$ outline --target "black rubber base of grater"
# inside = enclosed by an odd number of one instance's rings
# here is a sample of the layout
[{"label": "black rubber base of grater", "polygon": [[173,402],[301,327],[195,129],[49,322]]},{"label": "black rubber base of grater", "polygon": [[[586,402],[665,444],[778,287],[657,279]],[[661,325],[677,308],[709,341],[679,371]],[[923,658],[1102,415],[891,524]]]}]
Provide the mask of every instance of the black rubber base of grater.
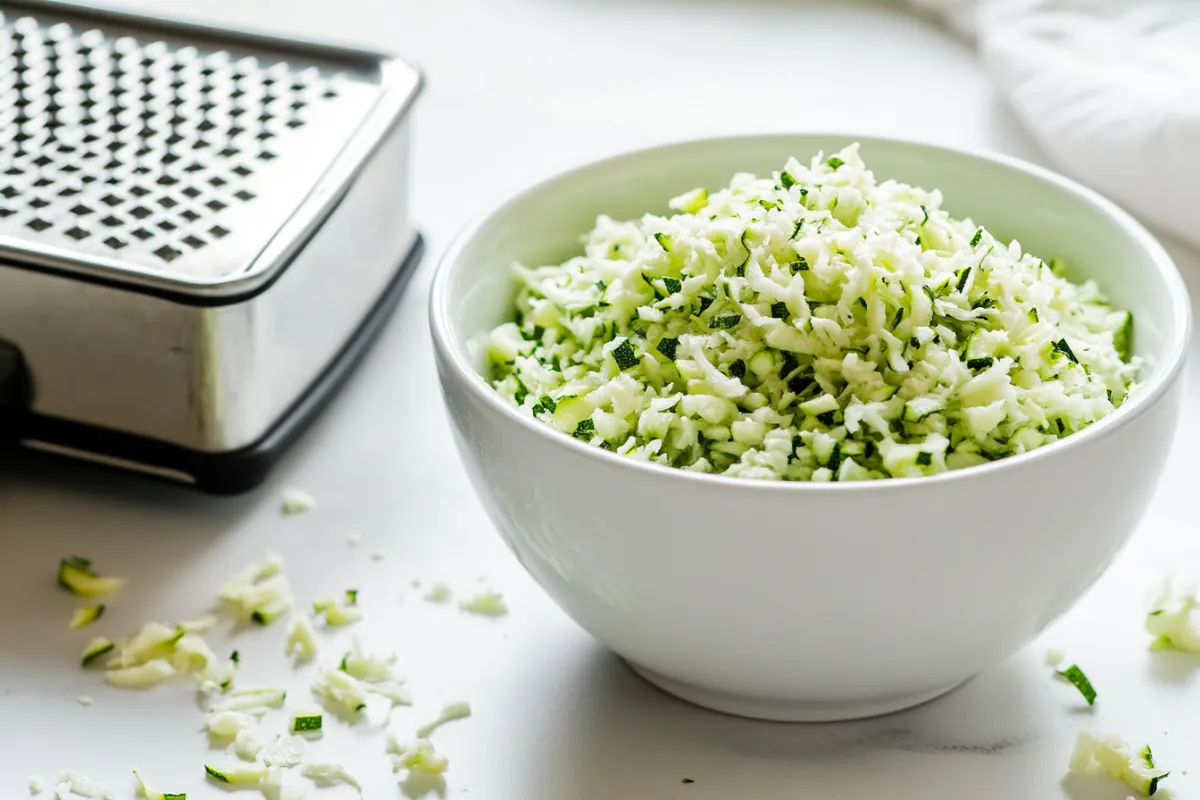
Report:
[{"label": "black rubber base of grater", "polygon": [[383,328],[401,297],[424,252],[424,239],[419,235],[389,284],[351,337],[324,371],[261,439],[242,449],[221,453],[206,453],[187,449],[159,441],[63,419],[33,414],[4,415],[0,420],[0,428],[8,438],[31,440],[70,451],[78,451],[81,459],[111,464],[128,461],[130,470],[168,480],[157,473],[176,472],[192,477],[194,488],[211,494],[230,495],[245,492],[260,485],[282,455],[329,403],[360,362]]}]

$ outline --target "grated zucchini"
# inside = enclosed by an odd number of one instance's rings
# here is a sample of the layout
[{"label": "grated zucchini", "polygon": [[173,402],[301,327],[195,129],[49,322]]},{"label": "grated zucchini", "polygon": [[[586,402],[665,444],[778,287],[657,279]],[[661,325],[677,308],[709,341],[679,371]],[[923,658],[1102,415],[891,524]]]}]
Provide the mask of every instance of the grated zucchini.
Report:
[{"label": "grated zucchini", "polygon": [[92,570],[90,560],[77,556],[61,559],[58,572],[58,584],[72,594],[83,597],[98,597],[106,595],[119,588],[125,583],[124,579],[101,576]]},{"label": "grated zucchini", "polygon": [[147,800],[186,800],[186,793],[164,793],[149,788],[138,770],[134,768],[133,772],[138,786],[138,796]]},{"label": "grated zucchini", "polygon": [[1090,681],[1081,669],[1076,665],[1072,665],[1064,670],[1058,671],[1056,674],[1074,686],[1084,698],[1089,706],[1094,705],[1097,695],[1096,691]]},{"label": "grated zucchini", "polygon": [[1100,735],[1087,731],[1079,731],[1075,748],[1068,769],[1073,773],[1102,775],[1121,781],[1143,797],[1155,795],[1159,785],[1170,773],[1157,767],[1148,744],[1136,751],[1118,737]]},{"label": "grated zucchini", "polygon": [[293,714],[291,721],[290,728],[293,733],[313,733],[322,731],[323,719],[321,713],[306,713]]},{"label": "grated zucchini", "polygon": [[100,618],[105,610],[105,604],[96,604],[77,608],[73,613],[72,619],[69,624],[69,629],[79,629],[91,624]]},{"label": "grated zucchini", "polygon": [[103,637],[97,637],[90,642],[84,649],[82,657],[82,666],[87,667],[91,665],[103,656],[112,652],[117,647],[115,643]]},{"label": "grated zucchini", "polygon": [[[541,422],[598,447],[665,466],[743,477],[776,480],[855,480],[926,475],[976,465],[1056,442],[1052,419],[1064,420],[1064,436],[1078,432],[1121,406],[1135,385],[1141,362],[1123,344],[1130,316],[1107,303],[1093,282],[1074,283],[1014,242],[1001,242],[972,220],[954,219],[942,208],[939,193],[875,178],[853,145],[830,157],[820,154],[805,164],[793,159],[770,178],[739,174],[722,190],[705,194],[704,213],[687,212],[688,198],[671,202],[679,213],[624,221],[600,216],[578,255],[561,264],[514,267],[519,284],[514,318],[488,335],[489,379],[500,394]],[[820,436],[847,443],[836,476],[828,467],[828,450]],[[826,394],[837,406],[813,413],[803,405]]]},{"label": "grated zucchini", "polygon": [[394,772],[405,770],[418,775],[435,776],[443,774],[449,768],[449,759],[437,752],[432,743],[426,739],[418,739],[412,742],[402,744],[389,733],[388,744],[388,752],[392,754]]},{"label": "grated zucchini", "polygon": [[458,701],[446,704],[436,719],[418,728],[416,732],[418,739],[428,739],[437,729],[450,722],[468,718],[472,713],[469,703]]},{"label": "grated zucchini", "polygon": [[459,605],[462,610],[473,614],[490,617],[499,617],[507,615],[508,609],[502,595],[496,591],[485,590],[462,600]]}]

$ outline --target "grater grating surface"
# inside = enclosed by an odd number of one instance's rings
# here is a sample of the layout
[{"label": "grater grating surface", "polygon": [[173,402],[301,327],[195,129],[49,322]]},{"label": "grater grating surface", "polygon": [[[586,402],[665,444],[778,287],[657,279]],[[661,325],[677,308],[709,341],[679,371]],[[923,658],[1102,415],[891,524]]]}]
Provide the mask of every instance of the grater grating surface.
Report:
[{"label": "grater grating surface", "polygon": [[0,253],[16,260],[35,252],[80,265],[133,272],[193,283],[210,283],[242,276],[311,190],[382,95],[378,78],[349,67],[316,60],[242,52],[204,41],[164,38],[120,25],[31,13],[0,3]]}]

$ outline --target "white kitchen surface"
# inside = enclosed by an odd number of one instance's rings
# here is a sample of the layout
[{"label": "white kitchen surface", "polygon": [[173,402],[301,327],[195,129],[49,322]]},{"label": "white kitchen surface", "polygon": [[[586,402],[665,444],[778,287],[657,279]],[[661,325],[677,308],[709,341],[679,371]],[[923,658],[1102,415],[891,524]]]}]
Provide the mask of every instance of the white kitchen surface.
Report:
[{"label": "white kitchen surface", "polygon": [[[192,688],[182,682],[141,693],[114,691],[77,665],[82,646],[93,634],[123,635],[147,620],[193,618],[210,604],[216,585],[269,547],[283,554],[300,599],[358,587],[367,619],[356,629],[369,644],[397,650],[417,706],[395,712],[393,724],[410,731],[454,698],[470,700],[476,715],[442,729],[434,739],[452,761],[445,794],[491,800],[778,799],[803,797],[1012,800],[1122,798],[1127,792],[1102,782],[1061,782],[1077,727],[1092,727],[1151,744],[1177,798],[1200,797],[1200,657],[1148,653],[1141,625],[1144,594],[1166,569],[1200,574],[1199,500],[1189,450],[1200,446],[1197,415],[1190,409],[1154,507],[1116,566],[1072,612],[1035,644],[948,697],[907,713],[856,723],[793,727],[728,718],[686,706],[645,685],[556,609],[509,556],[475,499],[455,453],[435,382],[424,309],[430,270],[455,231],[490,200],[561,168],[622,149],[678,138],[722,133],[830,128],[990,148],[1040,161],[1040,155],[990,89],[967,48],[915,17],[871,3],[740,0],[164,0],[123,6],[394,49],[425,69],[429,84],[416,109],[415,202],[430,252],[390,328],[345,392],[264,489],[226,500],[40,458],[0,464],[0,799],[25,797],[28,774],[77,769],[109,787],[117,799],[135,796],[129,769],[140,766],[158,788],[201,800],[225,796],[203,779],[202,763],[229,758],[207,751]],[[98,625],[76,633],[65,628],[76,601],[54,586],[57,560],[70,553],[91,556],[101,570],[130,578]],[[334,729],[313,752],[344,764],[362,780],[368,800],[403,796],[386,760],[378,725]],[[241,651],[244,682],[285,682],[304,703],[311,670],[292,671],[284,657],[282,625],[213,643]],[[493,621],[424,602],[411,580],[475,587],[481,575],[509,599],[511,615]],[[1101,696],[1093,711],[1042,662],[1050,644],[1087,669]],[[291,484],[311,492],[320,506],[308,516],[283,518],[279,492]],[[1200,297],[1200,257],[1172,247],[1194,292]],[[1021,498],[999,497],[979,513],[1021,515]],[[324,638],[323,660],[336,662],[351,633]],[[959,525],[971,537],[971,520],[942,520],[930,509],[930,525]],[[353,798],[353,791],[328,788],[313,797]],[[352,530],[364,535],[357,549],[346,543]],[[77,705],[78,694],[93,695],[94,707]],[[612,498],[593,498],[598,514]]]}]

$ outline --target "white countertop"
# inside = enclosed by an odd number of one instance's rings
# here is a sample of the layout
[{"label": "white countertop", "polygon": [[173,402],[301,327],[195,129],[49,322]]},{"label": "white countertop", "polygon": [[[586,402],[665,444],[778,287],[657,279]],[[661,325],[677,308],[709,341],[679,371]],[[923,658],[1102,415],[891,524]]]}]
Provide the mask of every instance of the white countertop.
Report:
[{"label": "white countertop", "polygon": [[[993,93],[967,47],[913,17],[863,2],[810,3],[758,0],[164,0],[135,7],[394,49],[425,68],[430,83],[416,110],[415,201],[430,253],[385,336],[339,399],[261,491],[233,499],[218,499],[47,459],[0,464],[0,798],[25,797],[28,774],[76,769],[113,789],[115,798],[134,797],[130,768],[141,767],[159,788],[200,800],[224,796],[202,778],[207,753],[194,696],[184,683],[140,693],[109,690],[98,673],[77,668],[81,647],[94,632],[118,636],[148,620],[189,618],[205,610],[219,582],[270,547],[283,554],[300,599],[357,586],[368,618],[357,630],[368,642],[396,649],[417,705],[393,715],[401,729],[432,718],[446,700],[468,699],[476,715],[439,731],[436,743],[451,759],[447,796],[496,800],[581,800],[841,797],[1105,800],[1126,793],[1105,783],[1061,783],[1076,727],[1090,726],[1151,744],[1180,799],[1200,793],[1200,658],[1148,653],[1141,627],[1143,595],[1166,568],[1200,571],[1200,539],[1193,534],[1200,501],[1181,453],[1200,443],[1195,414],[1189,415],[1154,507],[1117,565],[1081,603],[1039,642],[944,699],[910,712],[863,722],[817,726],[772,725],[728,718],[685,706],[642,683],[556,609],[521,570],[493,532],[459,465],[436,388],[424,313],[430,269],[456,229],[490,198],[584,159],[663,140],[728,132],[820,128],[917,137],[1043,159]],[[131,580],[96,626],[78,633],[65,630],[75,601],[53,585],[57,560],[76,552]],[[378,726],[334,729],[313,751],[357,773],[370,800],[402,796],[384,757]],[[286,676],[294,697],[307,698],[308,671],[289,672],[280,626],[213,643],[242,651],[244,680],[259,683]],[[422,602],[412,579],[471,588],[482,574],[509,599],[511,615],[492,621]],[[1093,711],[1042,662],[1050,644],[1087,669],[1101,696]],[[315,494],[320,508],[305,517],[283,518],[279,512],[279,491],[292,484]],[[1200,279],[1200,258],[1173,247],[1190,284]],[[336,659],[349,632],[325,643],[325,659]],[[354,793],[331,789],[312,794],[334,800]],[[346,542],[354,529],[364,534],[357,549]],[[95,697],[93,708],[75,703],[80,693]]]}]

